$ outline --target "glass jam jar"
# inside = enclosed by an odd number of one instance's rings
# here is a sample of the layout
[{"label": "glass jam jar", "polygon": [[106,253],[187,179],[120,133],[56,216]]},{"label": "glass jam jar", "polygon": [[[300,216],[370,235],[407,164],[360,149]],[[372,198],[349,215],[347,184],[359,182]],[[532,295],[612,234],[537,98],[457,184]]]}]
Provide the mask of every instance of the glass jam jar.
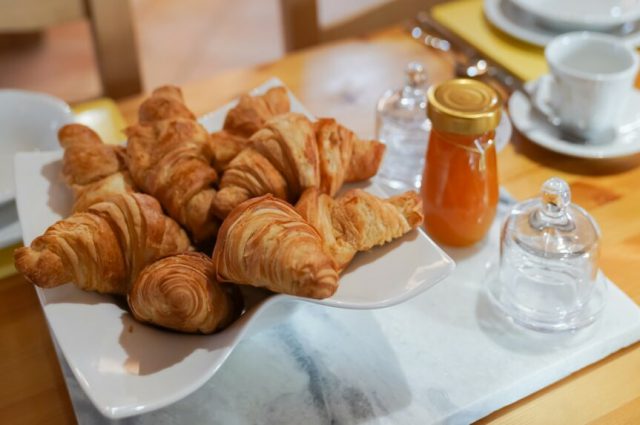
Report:
[{"label": "glass jam jar", "polygon": [[495,90],[481,82],[469,79],[454,79],[431,87],[427,93],[428,100],[427,115],[432,124],[427,150],[421,190],[424,212],[424,227],[436,242],[452,246],[469,246],[483,239],[490,227],[495,216],[498,199],[498,188],[496,151],[494,142],[495,130],[500,121],[501,103]]}]

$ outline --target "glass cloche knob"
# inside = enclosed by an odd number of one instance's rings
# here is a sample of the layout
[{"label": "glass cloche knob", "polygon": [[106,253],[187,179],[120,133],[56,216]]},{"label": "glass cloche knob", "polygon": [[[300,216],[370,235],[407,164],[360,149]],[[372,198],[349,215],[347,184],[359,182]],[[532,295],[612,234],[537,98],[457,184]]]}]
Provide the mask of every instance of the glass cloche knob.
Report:
[{"label": "glass cloche knob", "polygon": [[539,230],[551,226],[560,227],[566,231],[575,229],[575,224],[571,218],[569,211],[571,200],[571,195],[569,186],[564,180],[557,178],[551,178],[542,185],[541,192],[541,197],[542,207],[531,214],[531,226]]},{"label": "glass cloche knob", "polygon": [[578,329],[592,323],[598,315],[604,303],[604,282],[598,275],[598,262],[600,243],[600,231],[595,221],[584,209],[572,203],[569,185],[563,179],[551,178],[542,185],[540,197],[525,201],[515,206],[504,223],[501,240],[499,273],[490,288],[492,297],[505,313],[522,325],[539,330],[554,331]]}]

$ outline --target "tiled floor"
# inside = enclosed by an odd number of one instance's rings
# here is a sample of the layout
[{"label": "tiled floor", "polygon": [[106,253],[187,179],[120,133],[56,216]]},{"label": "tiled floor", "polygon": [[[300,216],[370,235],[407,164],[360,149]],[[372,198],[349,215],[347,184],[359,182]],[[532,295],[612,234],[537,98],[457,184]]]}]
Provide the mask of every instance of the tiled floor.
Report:
[{"label": "tiled floor", "polygon": [[[148,89],[164,83],[181,84],[189,80],[200,79],[227,69],[253,65],[277,59],[284,53],[280,19],[279,0],[131,0],[138,36],[139,50],[144,86]],[[85,100],[100,95],[100,90],[88,25],[84,22],[74,22],[52,28],[44,32],[39,40],[22,43],[0,38],[0,88],[14,87],[47,92],[69,101]],[[321,0],[319,4],[320,22],[332,22],[356,13],[361,9],[385,0]]]}]

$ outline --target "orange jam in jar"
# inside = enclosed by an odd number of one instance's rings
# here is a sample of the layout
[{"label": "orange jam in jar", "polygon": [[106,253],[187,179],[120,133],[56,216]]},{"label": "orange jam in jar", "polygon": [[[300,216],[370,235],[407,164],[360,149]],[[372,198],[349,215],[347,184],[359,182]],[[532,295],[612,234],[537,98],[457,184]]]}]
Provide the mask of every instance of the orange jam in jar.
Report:
[{"label": "orange jam in jar", "polygon": [[427,114],[433,124],[427,150],[421,190],[423,201],[425,229],[436,242],[452,246],[469,246],[483,239],[490,227],[495,216],[498,199],[497,161],[494,140],[495,130],[500,120],[501,105],[497,94],[494,89],[479,81],[466,79],[455,79],[431,87],[428,93],[428,103]]}]

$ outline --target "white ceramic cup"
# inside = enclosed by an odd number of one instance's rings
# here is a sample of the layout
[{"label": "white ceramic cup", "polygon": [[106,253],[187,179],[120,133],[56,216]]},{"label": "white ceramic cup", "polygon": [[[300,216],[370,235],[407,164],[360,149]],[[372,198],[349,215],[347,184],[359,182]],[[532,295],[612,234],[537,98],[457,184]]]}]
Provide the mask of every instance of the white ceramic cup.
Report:
[{"label": "white ceramic cup", "polygon": [[590,32],[575,32],[558,36],[547,45],[544,53],[552,74],[542,78],[538,92],[545,91],[546,105],[555,123],[568,132],[590,141],[599,142],[613,141],[611,137],[597,137],[609,133],[613,134],[622,123],[622,118],[630,96],[634,91],[634,82],[639,66],[639,60],[635,51],[622,40],[614,36]]}]

